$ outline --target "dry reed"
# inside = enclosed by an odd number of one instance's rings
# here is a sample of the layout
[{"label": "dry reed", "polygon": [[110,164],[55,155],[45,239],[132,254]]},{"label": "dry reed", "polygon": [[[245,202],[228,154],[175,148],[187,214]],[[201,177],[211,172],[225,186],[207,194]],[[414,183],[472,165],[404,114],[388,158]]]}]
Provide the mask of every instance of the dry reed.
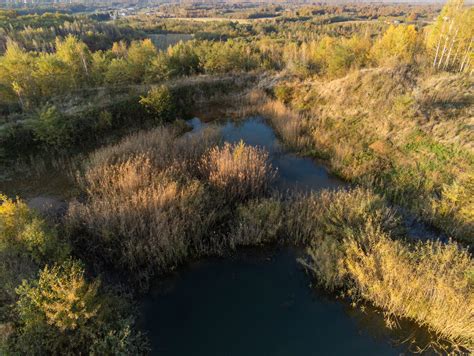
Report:
[{"label": "dry reed", "polygon": [[383,309],[388,317],[406,317],[426,326],[437,334],[440,340],[448,340],[456,347],[472,350],[474,346],[474,281],[472,277],[474,270],[474,263],[468,251],[451,242],[444,244],[440,242],[410,242],[406,240],[393,238],[404,236],[399,219],[380,197],[362,189],[346,192],[324,192],[317,196],[311,196],[293,203],[298,207],[311,206],[310,212],[303,210],[304,221],[298,215],[296,221],[289,228],[299,224],[299,230],[311,235],[308,250],[308,260],[302,261],[316,276],[318,283],[331,290],[343,290],[355,301],[366,300]]},{"label": "dry reed", "polygon": [[268,191],[271,182],[275,176],[275,171],[270,164],[268,154],[265,150],[259,148],[246,145],[242,142],[235,144],[226,143],[223,147],[214,147],[206,153],[200,162],[200,170],[210,183],[214,187],[223,192],[229,201],[243,201],[247,199],[260,196],[264,194]]}]

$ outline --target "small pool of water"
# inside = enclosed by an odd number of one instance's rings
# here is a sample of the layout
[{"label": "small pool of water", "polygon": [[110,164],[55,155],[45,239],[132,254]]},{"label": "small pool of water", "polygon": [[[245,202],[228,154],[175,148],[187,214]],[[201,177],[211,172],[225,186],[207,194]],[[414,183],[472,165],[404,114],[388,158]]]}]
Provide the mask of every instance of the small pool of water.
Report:
[{"label": "small pool of water", "polygon": [[396,346],[403,337],[385,327],[382,316],[369,309],[364,313],[344,302],[323,294],[310,286],[310,279],[297,262],[298,250],[285,249],[277,251],[241,251],[232,257],[207,259],[187,266],[165,280],[154,285],[151,292],[141,303],[144,318],[142,327],[147,331],[152,344],[153,354],[166,355],[226,355],[231,356],[256,355],[398,355],[406,351],[408,345]]},{"label": "small pool of water", "polygon": [[[297,261],[300,250],[286,249],[271,251],[260,249],[240,250],[232,257],[207,259],[186,266],[164,280],[157,280],[151,291],[141,302],[142,317],[141,324],[151,340],[153,354],[166,355],[259,355],[397,355],[407,352],[409,344],[399,342],[409,338],[418,344],[430,341],[426,333],[412,324],[404,324],[402,328],[392,331],[386,327],[382,316],[369,307],[364,312],[333,296],[328,296],[310,287],[311,280]],[[228,142],[238,142],[242,140],[248,144],[263,147],[269,151],[271,162],[278,170],[277,187],[306,190],[335,189],[346,185],[339,179],[331,175],[325,167],[308,158],[298,157],[285,151],[272,130],[261,118],[256,117],[240,122],[228,121],[221,124],[223,139]],[[206,125],[196,118],[190,121],[195,133]]]}]

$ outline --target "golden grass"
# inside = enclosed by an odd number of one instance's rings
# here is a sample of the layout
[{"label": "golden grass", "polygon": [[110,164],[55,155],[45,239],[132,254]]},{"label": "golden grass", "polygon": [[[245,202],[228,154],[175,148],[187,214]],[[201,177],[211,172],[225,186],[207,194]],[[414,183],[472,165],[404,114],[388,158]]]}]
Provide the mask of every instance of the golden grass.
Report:
[{"label": "golden grass", "polygon": [[474,286],[468,275],[474,271],[474,263],[468,252],[454,243],[429,242],[410,245],[393,240],[373,225],[367,224],[366,229],[361,231],[362,240],[349,239],[345,245],[345,255],[342,261],[347,273],[346,278],[350,279],[348,290],[353,292],[353,298],[360,297],[383,309],[390,315],[407,317],[435,331],[441,339],[448,339],[456,346],[474,351]]},{"label": "golden grass", "polygon": [[270,98],[262,91],[257,91],[259,112],[268,118],[278,134],[287,145],[301,153],[327,159],[332,171],[346,180],[374,189],[386,195],[393,203],[405,207],[412,213],[441,229],[458,240],[471,243],[474,237],[474,226],[470,212],[473,208],[474,186],[469,172],[473,170],[474,159],[471,140],[472,106],[468,104],[473,96],[472,79],[462,75],[446,74],[430,77],[422,77],[408,68],[380,68],[356,71],[343,78],[330,81],[313,81],[280,83],[275,88],[276,97],[284,88],[284,103]]},{"label": "golden grass", "polygon": [[284,205],[278,197],[270,197],[261,199],[251,200],[246,204],[242,204],[237,208],[236,215],[232,225],[228,237],[231,248],[239,245],[258,245],[275,242],[279,241],[283,236],[284,220]]},{"label": "golden grass", "polygon": [[[140,155],[122,163],[109,166],[100,166],[86,173],[84,179],[87,185],[88,203],[72,202],[68,214],[69,227],[75,230],[79,240],[75,242],[85,249],[89,255],[95,253],[95,258],[137,274],[136,279],[145,285],[155,272],[166,270],[180,262],[189,254],[191,249],[201,245],[201,239],[208,230],[213,218],[212,213],[207,210],[208,204],[205,188],[199,181],[192,179],[181,181],[175,180],[173,170],[157,173],[147,156]],[[80,231],[86,232],[89,237],[81,238]]]},{"label": "golden grass", "polygon": [[219,140],[215,129],[205,130],[202,134],[178,136],[172,128],[158,128],[147,132],[142,132],[129,136],[117,144],[97,150],[90,157],[83,173],[78,174],[78,180],[87,197],[87,202],[72,202],[69,208],[67,222],[76,246],[85,253],[85,258],[100,261],[135,274],[134,278],[145,286],[155,272],[166,270],[180,262],[194,250],[206,249],[203,245],[203,236],[207,233],[215,218],[205,185],[193,176],[198,172],[195,164],[206,151]]},{"label": "golden grass", "polygon": [[[78,180],[87,198],[85,202],[71,202],[66,220],[76,249],[84,254],[83,258],[103,262],[120,270],[126,271],[145,288],[155,272],[166,271],[187,258],[221,250],[226,245],[232,244],[232,239],[226,239],[214,231],[221,229],[222,219],[228,217],[230,206],[238,202],[265,194],[275,173],[268,161],[268,153],[261,149],[242,144],[215,146],[219,137],[213,128],[198,134],[178,136],[172,129],[160,128],[147,132],[142,132],[126,138],[119,143],[99,150],[91,154],[84,171],[78,175]],[[211,194],[211,190],[217,190],[223,194]]]},{"label": "golden grass", "polygon": [[264,194],[268,191],[271,182],[275,176],[275,172],[269,161],[268,153],[264,150],[259,148],[246,145],[242,142],[235,144],[225,143],[223,147],[215,147],[210,150],[203,157],[200,162],[200,170],[213,187],[217,188],[220,191],[231,201],[243,201],[249,198],[257,197]]},{"label": "golden grass", "polygon": [[473,350],[474,344],[474,262],[467,250],[452,242],[444,244],[440,242],[410,242],[396,237],[404,236],[397,216],[384,202],[380,197],[362,189],[346,192],[324,192],[317,196],[306,197],[307,204],[300,199],[296,204],[312,206],[303,214],[308,221],[297,220],[297,224],[309,234],[308,259],[301,262],[315,275],[319,284],[331,290],[344,290],[353,301],[366,300],[385,311],[389,324],[392,317],[403,317],[411,319],[435,332],[440,340],[448,340],[456,347]]},{"label": "golden grass", "polygon": [[270,123],[275,130],[278,136],[282,138],[283,142],[291,148],[296,150],[305,151],[311,147],[311,141],[308,136],[308,132],[309,128],[307,119],[300,115],[289,109],[281,102],[274,100],[268,100],[266,101],[262,101],[258,108],[260,114],[266,117],[270,118]]}]

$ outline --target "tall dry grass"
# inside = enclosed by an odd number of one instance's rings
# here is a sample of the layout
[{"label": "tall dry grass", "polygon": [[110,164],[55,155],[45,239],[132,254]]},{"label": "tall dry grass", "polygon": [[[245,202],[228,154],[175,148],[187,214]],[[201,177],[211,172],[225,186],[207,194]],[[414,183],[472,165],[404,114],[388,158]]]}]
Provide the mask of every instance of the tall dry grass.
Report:
[{"label": "tall dry grass", "polygon": [[172,168],[161,172],[157,171],[147,155],[138,155],[124,162],[113,165],[99,166],[88,171],[83,178],[87,188],[88,199],[86,203],[72,202],[68,214],[69,228],[74,230],[75,244],[85,251],[89,257],[96,261],[104,261],[109,265],[117,267],[133,274],[135,279],[145,286],[150,278],[157,272],[167,270],[189,256],[193,249],[202,249],[202,237],[207,233],[213,222],[213,215],[205,186],[196,179],[176,179],[176,172]]},{"label": "tall dry grass", "polygon": [[313,145],[309,136],[311,129],[308,120],[302,115],[296,113],[288,108],[281,102],[274,100],[265,100],[267,101],[262,101],[258,108],[260,114],[270,119],[270,123],[278,135],[289,148],[295,150],[305,153],[309,150],[311,150]]},{"label": "tall dry grass", "polygon": [[219,141],[217,130],[211,129],[195,135],[177,136],[176,130],[161,127],[147,132],[142,132],[129,136],[117,144],[100,149],[92,153],[83,172],[78,175],[78,180],[87,198],[84,202],[75,201],[70,204],[67,220],[69,229],[77,250],[84,252],[85,258],[95,261],[103,261],[108,265],[129,272],[133,278],[145,287],[154,273],[169,269],[193,253],[200,253],[208,248],[204,240],[216,218],[215,204],[210,202],[211,198],[207,191],[205,182],[201,182],[196,178],[197,170],[195,162],[199,160],[202,154]]},{"label": "tall dry grass", "polygon": [[284,229],[284,204],[277,195],[271,197],[252,200],[245,204],[242,204],[237,207],[236,213],[229,232],[228,237],[229,244],[233,249],[237,246],[250,246],[278,242],[282,240]]},{"label": "tall dry grass", "polygon": [[128,273],[132,278],[146,288],[150,279],[155,273],[168,270],[191,256],[198,256],[212,252],[218,252],[232,244],[233,239],[225,238],[222,230],[228,227],[227,221],[236,203],[247,199],[261,196],[267,192],[275,173],[268,160],[268,153],[261,149],[242,144],[215,146],[219,141],[219,134],[212,128],[201,133],[179,135],[171,128],[159,128],[148,132],[141,132],[124,139],[118,144],[101,149],[91,154],[83,172],[78,174],[78,180],[86,197],[85,201],[71,203],[68,211],[67,224],[75,246],[83,258],[93,261],[103,261],[106,265]]},{"label": "tall dry grass", "polygon": [[[329,290],[344,290],[353,301],[366,300],[384,310],[389,321],[394,317],[403,317],[411,319],[435,332],[440,340],[449,340],[454,346],[472,351],[474,346],[474,262],[467,250],[452,242],[444,244],[440,242],[410,242],[400,237],[405,236],[398,217],[379,196],[361,189],[351,191],[327,192],[297,200],[291,204],[301,209],[304,220],[296,213],[287,220],[293,221],[288,232],[295,226],[306,234],[308,259],[301,262],[315,275],[318,282]],[[310,209],[303,210],[302,206],[310,206]]]},{"label": "tall dry grass", "polygon": [[229,201],[243,201],[247,199],[260,196],[268,192],[271,182],[274,178],[276,173],[269,161],[268,152],[263,149],[246,145],[242,142],[234,144],[225,143],[223,147],[215,147],[209,150],[202,158],[199,165],[201,172],[211,185],[223,193]]},{"label": "tall dry grass", "polygon": [[352,298],[362,298],[385,310],[388,316],[401,316],[412,319],[436,332],[440,339],[447,339],[456,347],[474,351],[474,282],[472,278],[474,263],[468,252],[454,243],[444,244],[440,242],[417,243],[412,245],[393,240],[373,225],[368,224],[357,241],[351,238],[345,244],[343,262],[348,288],[352,293]]},{"label": "tall dry grass", "polygon": [[326,159],[332,171],[344,179],[376,190],[384,194],[394,203],[404,207],[417,216],[439,228],[452,237],[470,244],[474,238],[474,230],[471,215],[474,190],[469,173],[473,171],[472,134],[469,128],[472,123],[472,106],[469,100],[473,95],[472,77],[449,74],[424,77],[407,67],[395,68],[381,68],[357,71],[341,78],[327,82],[318,80],[272,84],[275,96],[282,101],[274,100],[261,91],[256,102],[260,113],[268,117],[278,134],[288,146],[304,154]]}]

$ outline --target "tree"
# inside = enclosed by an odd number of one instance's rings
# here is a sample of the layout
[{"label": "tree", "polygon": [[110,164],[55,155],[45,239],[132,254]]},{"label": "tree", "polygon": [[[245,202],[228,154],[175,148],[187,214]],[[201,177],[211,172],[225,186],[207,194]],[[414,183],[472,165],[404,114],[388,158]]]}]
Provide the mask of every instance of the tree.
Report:
[{"label": "tree", "polygon": [[54,54],[40,54],[36,61],[36,68],[32,74],[42,98],[46,98],[63,93],[70,86],[69,77],[69,69],[66,64],[62,61]]},{"label": "tree", "polygon": [[45,220],[32,210],[22,201],[18,199],[14,201],[5,196],[0,194],[0,319],[3,319],[3,308],[7,309],[16,300],[15,288],[21,283],[22,279],[31,278],[35,275],[38,269],[46,264],[64,260],[68,256],[70,249],[68,244],[60,239],[56,230],[47,224]]},{"label": "tree", "polygon": [[64,40],[56,37],[56,57],[66,65],[70,76],[70,84],[73,89],[85,85],[88,81],[90,74],[91,65],[92,61],[92,57],[87,45],[72,35],[68,35]]},{"label": "tree", "polygon": [[45,105],[39,112],[37,118],[32,120],[31,124],[34,134],[38,140],[48,145],[59,148],[68,144],[71,137],[72,130],[72,126],[68,118],[61,114],[55,106]]},{"label": "tree", "polygon": [[181,41],[174,46],[170,46],[166,51],[162,52],[153,60],[149,69],[149,76],[152,79],[166,79],[183,76],[188,76],[200,72],[200,61],[198,56],[194,50],[191,44],[185,43]]},{"label": "tree", "polygon": [[31,104],[38,96],[37,88],[32,76],[36,64],[33,56],[25,51],[16,43],[10,40],[7,43],[7,48],[5,54],[0,60],[0,90],[0,99],[7,101],[17,100],[23,108],[29,108]]},{"label": "tree", "polygon": [[136,83],[143,81],[146,72],[148,67],[152,61],[157,55],[157,51],[150,39],[146,39],[142,41],[133,41],[130,46],[127,53],[128,73],[130,80]]},{"label": "tree", "polygon": [[472,59],[474,50],[473,42],[474,38],[474,7],[464,7],[464,0],[449,0],[443,8],[434,25],[430,27],[426,40],[426,44],[433,59],[432,64],[433,68],[463,72],[470,72],[473,65]]},{"label": "tree", "polygon": [[37,280],[24,281],[17,289],[19,298],[16,309],[19,317],[19,326],[16,337],[12,339],[11,349],[24,354],[88,354],[99,351],[108,354],[144,354],[147,350],[147,344],[141,335],[131,331],[132,320],[122,317],[125,305],[112,295],[105,294],[100,292],[100,281],[96,279],[91,281],[86,280],[84,266],[78,261],[69,259],[59,264],[55,264],[51,267],[47,266],[41,271]]},{"label": "tree", "polygon": [[417,32],[414,25],[399,25],[397,26],[391,25],[384,34],[374,45],[372,49],[372,56],[378,63],[383,65],[386,64],[411,63],[414,61],[418,48]]}]

